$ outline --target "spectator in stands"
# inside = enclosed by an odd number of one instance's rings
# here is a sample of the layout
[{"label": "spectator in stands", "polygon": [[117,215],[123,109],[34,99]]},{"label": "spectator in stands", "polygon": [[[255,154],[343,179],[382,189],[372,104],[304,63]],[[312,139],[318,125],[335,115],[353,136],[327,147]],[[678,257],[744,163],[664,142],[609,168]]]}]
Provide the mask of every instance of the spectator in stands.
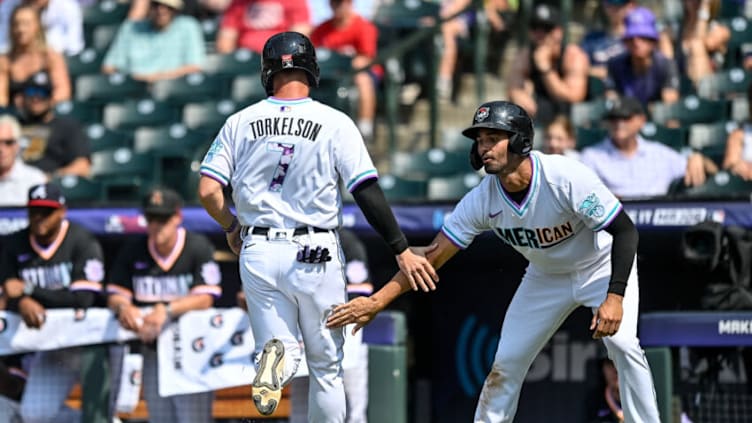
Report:
[{"label": "spectator in stands", "polygon": [[311,33],[310,14],[307,0],[233,0],[223,15],[216,41],[216,51],[220,53],[229,53],[239,48],[244,48],[261,54],[265,41],[276,33],[287,31],[295,31],[307,35]]},{"label": "spectator in stands", "polygon": [[573,124],[565,115],[557,115],[553,121],[546,126],[544,135],[543,152],[549,154],[560,154],[578,159],[580,154],[576,149],[576,132]]},{"label": "spectator in stands", "polygon": [[[44,28],[49,47],[62,54],[69,55],[76,55],[84,49],[83,20],[81,6],[76,0],[3,0],[0,4],[0,51],[7,52],[12,51],[12,17],[16,8],[20,6],[31,7],[40,15],[42,24],[39,28]],[[11,25],[11,31],[8,30]]]},{"label": "spectator in stands", "polygon": [[[456,18],[446,21],[442,26],[442,34],[443,46],[439,63],[436,89],[440,100],[451,100],[453,93],[453,80],[459,54],[458,45],[458,39],[470,37],[470,28],[475,24],[476,12],[473,8],[460,14]],[[507,28],[501,13],[509,9],[508,0],[484,0],[485,14],[492,31],[500,32]],[[440,18],[445,19],[455,15],[472,5],[472,0],[444,0],[441,7]]]},{"label": "spectator in stands", "polygon": [[610,59],[626,52],[626,47],[623,41],[623,35],[625,31],[624,17],[636,6],[636,2],[631,0],[604,0],[601,2],[606,19],[607,28],[588,31],[585,36],[582,43],[582,47],[588,55],[590,62],[590,75],[606,80],[607,75],[607,63]]},{"label": "spectator in stands", "polygon": [[678,100],[679,96],[680,81],[678,71],[675,63],[664,56],[657,48],[659,35],[654,14],[648,9],[644,7],[635,7],[625,16],[625,30],[623,38],[628,51],[609,60],[607,65],[608,73],[606,84],[608,90],[607,95],[614,97],[619,95],[635,97],[644,105],[656,101],[662,101],[666,103],[672,103]]},{"label": "spectator in stands", "polygon": [[546,125],[558,114],[568,115],[571,104],[585,99],[587,94],[588,63],[587,54],[576,44],[563,45],[563,29],[559,20],[559,13],[551,6],[542,4],[535,7],[530,23],[529,32],[532,46],[520,48],[509,73],[508,88],[510,101],[517,103],[527,111],[535,120],[537,124]]},{"label": "spectator in stands", "polygon": [[21,127],[15,117],[7,115],[0,115],[0,207],[7,207],[24,206],[26,202],[26,195],[30,187],[47,181],[46,175],[40,170],[24,163],[19,156],[20,149]]},{"label": "spectator in stands", "polygon": [[683,8],[682,20],[669,27],[661,33],[660,42],[660,50],[666,57],[675,61],[680,74],[685,75],[696,85],[702,78],[712,74],[723,67],[727,44],[730,38],[730,31],[728,27],[715,19],[721,7],[721,0],[682,0]]},{"label": "spectator in stands", "polygon": [[50,96],[54,104],[71,99],[71,85],[64,57],[53,49],[48,48],[38,10],[30,6],[22,5],[14,10],[10,18],[10,34],[11,40],[9,52],[0,56],[0,107],[11,107],[20,108],[20,93],[28,81],[40,73],[46,73],[49,77],[52,91]]},{"label": "spectator in stands", "polygon": [[[731,132],[727,138],[724,157],[722,164],[722,168],[746,180],[752,180],[752,109],[750,109],[750,115],[747,122]],[[749,104],[752,104],[752,84],[747,88],[747,99]]]},{"label": "spectator in stands", "polygon": [[[47,309],[60,308],[84,309],[93,306],[101,290],[101,285],[104,275],[103,252],[96,238],[84,228],[66,219],[65,199],[57,185],[48,183],[34,186],[28,192],[28,210],[29,226],[11,235],[4,248],[0,266],[0,280],[10,301],[9,310],[18,312],[28,328],[39,328],[44,325]],[[82,363],[89,347],[73,347],[56,350],[36,352],[29,365],[29,375],[21,402],[21,414],[25,423],[55,422],[68,421],[74,413],[63,404],[75,381],[79,379]],[[109,392],[109,387],[104,380],[87,380],[97,384],[96,392]]]},{"label": "spectator in stands", "polygon": [[[198,19],[211,19],[222,14],[229,5],[231,0],[185,0],[183,11],[186,15],[192,16]],[[127,19],[135,21],[146,19],[148,16],[151,0],[132,0]]]},{"label": "spectator in stands", "polygon": [[22,106],[20,112],[22,127],[22,131],[26,144],[22,152],[22,157],[27,164],[37,167],[47,174],[50,178],[67,175],[75,175],[86,177],[90,175],[91,169],[89,140],[79,122],[66,116],[57,116],[51,100],[52,88],[46,74],[40,73],[30,79],[22,90]]},{"label": "spectator in stands", "polygon": [[[143,344],[141,350],[143,357],[143,390],[148,409],[150,423],[204,423],[213,421],[212,415],[213,391],[164,397],[159,396],[156,340],[165,325],[188,311],[206,309],[212,306],[214,299],[221,295],[221,276],[219,267],[213,258],[214,248],[210,241],[202,235],[186,231],[182,226],[182,200],[176,192],[168,189],[155,188],[145,197],[142,208],[147,224],[147,236],[134,238],[122,247],[109,273],[107,287],[109,308],[113,310],[123,328],[136,332]],[[144,313],[140,307],[153,307]]]},{"label": "spectator in stands", "polygon": [[581,154],[581,161],[594,170],[608,188],[616,195],[622,198],[639,198],[666,195],[672,183],[681,178],[686,186],[696,186],[705,183],[706,175],[715,173],[718,169],[712,161],[697,153],[686,156],[659,142],[645,140],[638,133],[646,121],[645,111],[640,101],[633,97],[623,97],[614,100],[613,105],[606,115],[609,133],[608,137],[600,143],[584,149]]},{"label": "spectator in stands", "polygon": [[136,21],[126,20],[121,26],[105,57],[102,69],[105,74],[118,73],[128,74],[135,79],[150,83],[161,80],[172,79],[200,71],[206,55],[203,37],[198,21],[194,17],[180,15],[183,5],[183,0],[151,0],[148,19]]},{"label": "spectator in stands", "polygon": [[[378,32],[376,26],[356,13],[353,7],[353,0],[330,0],[330,5],[333,11],[333,17],[315,28],[310,37],[311,41],[316,48],[323,47],[345,55],[352,56],[352,69],[363,69],[376,57]],[[354,75],[353,81],[357,87],[359,95],[358,116],[357,124],[361,133],[366,140],[373,139],[374,120],[376,112],[376,87],[383,77],[383,68],[379,65],[374,65]]]}]

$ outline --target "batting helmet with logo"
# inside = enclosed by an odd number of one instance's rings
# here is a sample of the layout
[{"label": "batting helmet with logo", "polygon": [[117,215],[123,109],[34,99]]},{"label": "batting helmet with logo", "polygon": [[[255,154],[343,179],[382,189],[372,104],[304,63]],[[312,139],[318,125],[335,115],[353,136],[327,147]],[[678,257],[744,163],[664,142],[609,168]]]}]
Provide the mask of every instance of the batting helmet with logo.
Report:
[{"label": "batting helmet with logo", "polygon": [[310,86],[317,87],[319,80],[319,67],[317,62],[315,49],[309,38],[299,32],[283,32],[274,35],[267,40],[263,49],[262,58],[261,81],[268,95],[273,95],[273,76],[278,72],[290,69],[299,69],[306,72]]},{"label": "batting helmet with logo", "polygon": [[521,107],[513,103],[506,101],[494,101],[481,104],[474,114],[472,125],[463,131],[462,134],[467,137],[475,140],[479,129],[486,128],[500,130],[510,133],[509,145],[508,147],[511,152],[521,155],[528,155],[532,149],[534,133],[533,122],[527,112]]}]

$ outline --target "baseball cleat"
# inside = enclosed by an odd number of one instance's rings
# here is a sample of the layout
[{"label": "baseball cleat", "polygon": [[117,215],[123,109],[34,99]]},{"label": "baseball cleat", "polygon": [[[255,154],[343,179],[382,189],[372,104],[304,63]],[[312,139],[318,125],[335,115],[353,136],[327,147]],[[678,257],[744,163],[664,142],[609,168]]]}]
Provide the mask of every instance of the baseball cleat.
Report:
[{"label": "baseball cleat", "polygon": [[284,345],[279,339],[272,339],[264,345],[256,376],[252,384],[252,397],[258,411],[263,415],[269,415],[273,413],[279,404],[281,398],[284,366]]}]

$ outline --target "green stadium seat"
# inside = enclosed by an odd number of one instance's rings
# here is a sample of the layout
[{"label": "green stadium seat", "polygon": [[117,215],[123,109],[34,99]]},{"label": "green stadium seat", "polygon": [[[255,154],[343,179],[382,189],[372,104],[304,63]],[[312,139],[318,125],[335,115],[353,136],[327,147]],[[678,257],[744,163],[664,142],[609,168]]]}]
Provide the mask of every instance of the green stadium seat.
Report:
[{"label": "green stadium seat", "polygon": [[92,75],[82,75],[76,78],[75,83],[75,99],[79,101],[101,104],[107,103],[116,100],[122,100],[130,98],[140,98],[148,95],[145,82],[134,80],[129,76],[117,73],[109,75],[100,74]]},{"label": "green stadium seat", "polygon": [[390,160],[391,168],[391,173],[402,178],[421,179],[426,179],[435,176],[446,176],[466,173],[472,171],[469,161],[467,152],[452,152],[439,149],[430,149],[417,152],[407,152],[401,151],[393,153]]},{"label": "green stadium seat", "polygon": [[379,177],[378,182],[386,197],[389,201],[409,203],[414,202],[421,202],[425,201],[427,193],[427,180],[406,179],[392,174],[383,174]]},{"label": "green stadium seat", "polygon": [[478,185],[482,178],[476,173],[468,173],[453,176],[441,177],[433,177],[428,180],[427,189],[427,196],[428,200],[437,201],[455,201],[461,198],[474,187]]},{"label": "green stadium seat", "polygon": [[98,122],[101,120],[101,107],[97,104],[85,101],[65,101],[55,105],[55,115],[68,117],[76,120],[84,124]]},{"label": "green stadium seat", "polygon": [[182,117],[182,123],[188,128],[211,133],[213,135],[219,132],[228,117],[240,109],[233,101],[227,100],[221,100],[219,101],[209,101],[198,103],[191,103],[184,105]]},{"label": "green stadium seat", "polygon": [[377,7],[372,20],[377,25],[390,28],[413,29],[424,26],[423,20],[427,18],[433,18],[438,19],[439,15],[439,6],[438,2],[418,0],[396,0],[392,2],[380,2]]},{"label": "green stadium seat", "polygon": [[748,101],[747,97],[738,97],[731,100],[731,114],[730,116],[731,120],[738,122],[747,122],[750,118],[750,113]]},{"label": "green stadium seat", "polygon": [[586,101],[591,101],[601,99],[604,97],[606,89],[604,80],[599,77],[588,75],[588,84]]},{"label": "green stadium seat", "polygon": [[179,114],[177,109],[168,104],[155,101],[151,99],[144,99],[140,100],[127,100],[121,103],[113,103],[107,104],[104,108],[102,124],[109,129],[116,129],[130,131],[142,126],[159,126],[178,121]]},{"label": "green stadium seat", "polygon": [[570,119],[573,125],[577,127],[596,127],[600,126],[602,120],[606,113],[608,100],[602,99],[582,102],[572,104],[570,111]]},{"label": "green stadium seat", "polygon": [[597,127],[578,127],[575,128],[576,136],[576,146],[577,150],[583,150],[583,149],[603,141],[608,136],[608,132],[605,128]]},{"label": "green stadium seat", "polygon": [[683,127],[673,128],[647,121],[640,131],[640,135],[647,140],[657,141],[679,151],[687,147],[687,129]]},{"label": "green stadium seat", "polygon": [[126,19],[130,6],[130,2],[125,2],[113,0],[102,0],[83,8],[82,12],[83,22],[85,26],[94,27],[109,24],[117,24],[122,22]]},{"label": "green stadium seat", "polygon": [[737,67],[717,72],[707,76],[699,81],[698,86],[698,94],[702,97],[710,99],[731,98],[742,96],[746,97],[747,90],[752,80],[752,74],[742,68]]},{"label": "green stadium seat", "polygon": [[65,197],[68,206],[82,206],[91,205],[104,200],[105,188],[103,184],[96,180],[81,177],[73,175],[66,176],[53,179],[53,182],[60,186]]},{"label": "green stadium seat", "polygon": [[202,33],[204,40],[207,44],[212,45],[215,43],[217,35],[219,28],[219,18],[207,18],[200,21],[200,25]]},{"label": "green stadium seat", "polygon": [[100,123],[94,123],[86,126],[86,133],[90,141],[90,147],[92,152],[104,150],[109,150],[124,147],[129,149],[132,145],[132,136],[126,132],[113,130],[107,128]]},{"label": "green stadium seat", "polygon": [[70,78],[72,82],[78,77],[82,75],[100,74],[102,63],[105,55],[101,52],[91,48],[87,48],[73,56],[66,56],[65,58]]},{"label": "green stadium seat", "polygon": [[256,75],[256,81],[260,84],[259,76],[261,71],[261,56],[257,53],[244,49],[239,49],[231,53],[225,54],[213,53],[207,55],[203,68],[206,73],[214,75],[219,75],[227,77],[245,76]]},{"label": "green stadium seat", "polygon": [[749,201],[752,195],[752,181],[747,181],[737,176],[725,171],[721,171],[706,180],[705,184],[697,187],[686,187],[682,184],[677,184],[676,190],[673,193],[674,198],[682,200],[696,199],[709,200],[744,200]]},{"label": "green stadium seat", "polygon": [[343,79],[351,74],[352,68],[352,59],[351,57],[326,48],[317,48],[316,53],[317,59],[322,77],[336,80],[337,79]]},{"label": "green stadium seat", "polygon": [[691,148],[698,150],[719,165],[721,164],[725,153],[726,142],[729,134],[739,126],[735,121],[722,122],[707,124],[694,124],[689,127],[688,143]]},{"label": "green stadium seat", "polygon": [[155,100],[181,106],[187,103],[203,101],[224,97],[227,93],[228,89],[226,80],[219,76],[215,75],[209,75],[202,73],[193,73],[179,78],[157,81],[151,87],[151,95]]},{"label": "green stadium seat", "polygon": [[254,75],[250,76],[238,76],[233,79],[231,86],[231,99],[239,105],[248,105],[267,98],[267,94],[261,83],[260,76],[258,75]]},{"label": "green stadium seat", "polygon": [[120,28],[120,24],[110,24],[108,25],[100,25],[93,29],[91,35],[91,40],[90,45],[96,50],[105,54],[114,40]]},{"label": "green stadium seat", "polygon": [[[310,93],[311,98],[335,108],[350,116],[354,115],[356,108],[354,104],[357,91],[348,80],[325,78],[321,78],[318,87],[312,89]],[[343,74],[342,78],[346,78]]]},{"label": "green stadium seat", "polygon": [[651,115],[653,121],[659,124],[665,124],[671,120],[678,120],[680,124],[687,125],[695,123],[711,123],[725,120],[728,116],[728,102],[725,100],[711,100],[691,95],[680,99],[679,101],[670,104],[662,103],[654,103]]},{"label": "green stadium seat", "polygon": [[155,162],[153,157],[148,154],[135,152],[129,148],[119,148],[110,150],[104,150],[92,153],[91,157],[92,165],[92,178],[104,185],[106,201],[127,202],[139,201],[146,193],[149,187],[158,181],[155,177]]},{"label": "green stadium seat", "polygon": [[439,129],[439,148],[448,151],[463,151],[469,154],[469,150],[472,144],[472,140],[464,136],[461,132],[466,127],[443,127]]},{"label": "green stadium seat", "polygon": [[138,128],[134,133],[134,143],[133,147],[136,152],[150,152],[154,154],[161,154],[180,155],[186,157],[191,157],[196,149],[204,145],[212,140],[212,136],[205,132],[192,130],[181,123],[176,123],[167,126],[157,127],[148,127]]},{"label": "green stadium seat", "polygon": [[752,23],[746,18],[742,16],[736,16],[728,20],[722,22],[727,25],[730,30],[730,38],[727,44],[727,50],[724,65],[730,68],[742,65],[741,64],[741,53],[740,48],[745,43],[752,42]]}]

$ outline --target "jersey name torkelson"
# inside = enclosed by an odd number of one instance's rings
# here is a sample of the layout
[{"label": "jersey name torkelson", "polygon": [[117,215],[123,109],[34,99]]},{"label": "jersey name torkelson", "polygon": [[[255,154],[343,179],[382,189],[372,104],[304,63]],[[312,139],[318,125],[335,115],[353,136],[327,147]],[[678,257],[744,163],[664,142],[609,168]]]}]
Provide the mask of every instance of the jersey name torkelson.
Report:
[{"label": "jersey name torkelson", "polygon": [[533,228],[532,229],[520,227],[510,228],[494,228],[496,235],[508,244],[514,246],[541,249],[549,248],[559,244],[571,238],[575,235],[572,223],[569,221],[563,224],[551,227]]},{"label": "jersey name torkelson", "polygon": [[260,138],[266,136],[299,136],[315,142],[321,130],[322,125],[307,119],[288,117],[274,117],[272,118],[264,118],[252,121],[249,124],[254,138]]}]

